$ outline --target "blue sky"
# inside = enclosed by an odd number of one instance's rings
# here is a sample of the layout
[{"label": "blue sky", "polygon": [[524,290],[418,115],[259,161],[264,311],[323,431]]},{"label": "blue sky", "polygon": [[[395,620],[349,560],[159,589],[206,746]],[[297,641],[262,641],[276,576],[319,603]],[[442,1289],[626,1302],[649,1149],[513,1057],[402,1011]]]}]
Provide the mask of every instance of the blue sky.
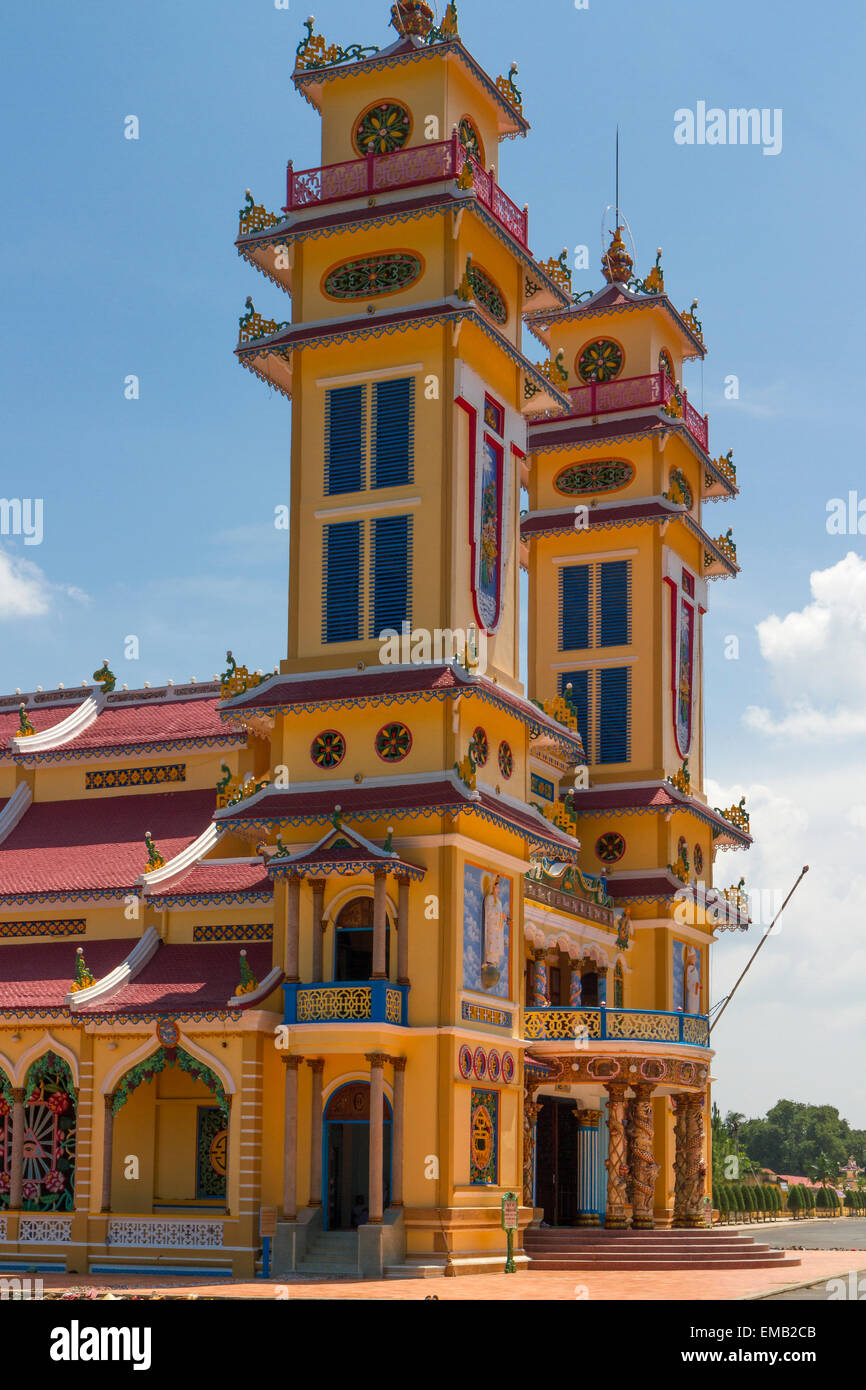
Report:
[{"label": "blue sky", "polygon": [[[656,3],[550,0],[530,11],[521,0],[461,0],[461,36],[494,76],[516,59],[531,136],[504,146],[500,179],[517,202],[531,204],[530,244],[542,258],[585,242],[598,265],[602,209],[613,200],[614,126],[621,126],[621,197],[644,272],[662,244],[667,289],[681,308],[698,297],[710,357],[685,378],[692,399],[709,413],[713,453],[733,447],[743,495],[707,510],[713,534],[734,526],[743,575],[714,585],[705,630],[708,766],[721,798],[749,790],[762,847],[724,873],[767,888],[785,887],[810,857],[814,871],[719,1030],[718,1097],[723,1105],[757,1112],[783,1094],[836,1103],[853,1120],[866,1125],[866,1090],[850,1058],[863,1047],[860,1007],[866,972],[859,931],[866,762],[857,711],[866,706],[864,537],[827,534],[826,501],[865,484],[857,433],[862,355],[852,297],[860,298],[862,12],[851,5]],[[290,407],[237,367],[232,351],[246,294],[266,316],[288,317],[288,300],[236,258],[233,243],[245,187],[274,209],[283,201],[285,163],[318,164],[318,118],[289,82],[306,7],[223,0],[88,0],[88,4],[15,6],[6,17],[3,264],[3,494],[44,498],[44,540],[38,547],[0,536],[0,684],[5,689],[80,682],[107,656],[123,682],[202,679],[221,669],[227,645],[252,666],[274,666],[285,650],[287,553],[272,510],[287,499]],[[676,145],[673,113],[698,105],[782,109],[782,152],[774,158],[751,146]],[[387,0],[317,0],[317,27],[329,41],[388,44]],[[714,998],[741,963],[746,943],[725,941],[717,953]],[[123,661],[126,634],[140,637],[140,661]],[[124,377],[140,377],[140,400],[124,400]],[[723,400],[724,378],[738,375],[740,400]],[[139,117],[140,140],[123,139],[124,117]],[[739,636],[739,660],[724,659],[726,636]],[[576,277],[578,289],[600,284],[596,269]],[[813,598],[810,574],[828,574]]]}]

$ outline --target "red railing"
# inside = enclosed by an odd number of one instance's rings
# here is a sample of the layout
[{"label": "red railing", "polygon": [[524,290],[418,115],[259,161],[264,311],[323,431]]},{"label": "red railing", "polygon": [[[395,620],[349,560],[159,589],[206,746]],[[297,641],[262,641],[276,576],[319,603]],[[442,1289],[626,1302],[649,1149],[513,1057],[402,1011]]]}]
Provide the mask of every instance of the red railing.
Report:
[{"label": "red railing", "polygon": [[680,387],[678,394],[673,382],[663,370],[649,375],[616,380],[604,383],[595,383],[569,389],[572,402],[571,415],[579,417],[599,415],[646,406],[667,406],[677,395],[682,419],[688,430],[704,451],[708,451],[708,418],[700,415],[689,402],[686,391]]},{"label": "red railing", "polygon": [[296,172],[290,161],[287,170],[287,199],[284,211],[290,212],[352,198],[459,177],[468,158],[473,172],[473,190],[477,198],[508,231],[524,246],[528,246],[528,216],[501,189],[493,176],[467,155],[456,134],[449,140],[401,150],[385,155],[369,155],[351,161]]}]

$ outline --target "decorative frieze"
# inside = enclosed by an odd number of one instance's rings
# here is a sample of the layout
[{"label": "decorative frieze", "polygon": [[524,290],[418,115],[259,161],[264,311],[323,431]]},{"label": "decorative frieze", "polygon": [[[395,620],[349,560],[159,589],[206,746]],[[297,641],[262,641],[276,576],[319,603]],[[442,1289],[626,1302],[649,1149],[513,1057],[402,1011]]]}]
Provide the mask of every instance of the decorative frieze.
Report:
[{"label": "decorative frieze", "polygon": [[107,1245],[111,1246],[149,1248],[166,1248],[214,1249],[223,1247],[223,1223],[219,1221],[205,1221],[135,1220],[118,1218],[108,1221]]}]

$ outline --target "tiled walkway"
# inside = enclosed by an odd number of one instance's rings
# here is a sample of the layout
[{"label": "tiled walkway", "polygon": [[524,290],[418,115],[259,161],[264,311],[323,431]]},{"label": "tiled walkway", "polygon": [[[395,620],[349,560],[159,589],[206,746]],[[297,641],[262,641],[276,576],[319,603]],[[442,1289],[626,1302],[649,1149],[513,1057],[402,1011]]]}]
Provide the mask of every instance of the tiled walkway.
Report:
[{"label": "tiled walkway", "polygon": [[147,1296],[235,1298],[418,1300],[434,1295],[439,1299],[465,1301],[542,1300],[567,1301],[582,1299],[607,1301],[652,1300],[686,1301],[743,1299],[796,1284],[842,1275],[863,1266],[863,1251],[798,1251],[801,1267],[747,1271],[596,1272],[466,1276],[452,1279],[365,1281],[219,1281],[215,1283],[202,1279],[185,1279],[175,1276],[103,1276],[87,1284],[80,1275],[44,1275],[44,1292],[76,1289],[85,1297],[84,1289],[127,1291]]}]

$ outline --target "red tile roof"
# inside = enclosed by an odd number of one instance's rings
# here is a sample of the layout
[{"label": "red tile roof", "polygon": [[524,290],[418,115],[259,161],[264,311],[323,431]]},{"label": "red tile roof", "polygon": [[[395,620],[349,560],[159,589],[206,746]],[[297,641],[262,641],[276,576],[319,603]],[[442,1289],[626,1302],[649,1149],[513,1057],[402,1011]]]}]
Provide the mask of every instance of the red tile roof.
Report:
[{"label": "red tile roof", "polygon": [[749,833],[739,829],[695,797],[683,795],[667,782],[638,786],[619,786],[574,791],[573,797],[573,811],[575,815],[593,815],[610,810],[654,810],[678,809],[691,811],[713,826],[715,833],[746,847],[753,842]]},{"label": "red tile roof", "polygon": [[[26,713],[38,734],[56,725],[73,713],[76,708],[76,704],[62,706],[45,709],[29,708]],[[19,709],[6,708],[0,709],[0,757],[12,755],[8,746],[10,738],[17,737],[20,732]]]},{"label": "red tile roof", "polygon": [[226,737],[228,732],[224,723],[216,712],[219,697],[182,700],[164,700],[138,704],[113,704],[109,701],[96,720],[79,736],[63,746],[70,751],[104,747],[122,747],[129,744],[158,743],[205,737]]},{"label": "red tile roof", "polygon": [[107,1000],[97,1001],[77,1011],[80,1015],[133,1012],[138,1011],[173,1013],[204,1009],[224,1008],[240,981],[240,950],[244,949],[253,974],[260,983],[272,968],[272,947],[270,943],[247,943],[242,946],[237,944],[189,944],[163,945],[132,981]]},{"label": "red tile roof", "polygon": [[146,868],[145,832],[150,830],[160,853],[167,861],[193,841],[209,825],[215,806],[215,791],[205,790],[116,796],[97,799],[34,803],[0,848],[0,898],[49,892],[109,889],[128,892]]},{"label": "red tile roof", "polygon": [[97,980],[121,964],[137,943],[137,937],[105,940],[29,943],[20,945],[8,943],[0,944],[0,1009],[36,1007],[61,1007],[74,979],[77,946],[83,943],[86,965]]},{"label": "red tile roof", "polygon": [[241,863],[234,865],[211,864],[206,861],[192,867],[187,873],[155,887],[148,896],[156,897],[247,892],[272,892],[273,885],[262,863],[251,864]]},{"label": "red tile roof", "polygon": [[[660,519],[673,520],[687,509],[683,506],[667,505],[661,502],[642,500],[629,503],[625,502],[614,507],[590,508],[587,513],[588,529],[630,521],[646,523]],[[574,531],[575,519],[574,509],[558,509],[533,514],[521,520],[521,536],[526,537],[541,533]]]},{"label": "red tile roof", "polygon": [[530,422],[526,449],[531,453],[560,444],[587,444],[615,438],[619,439],[647,433],[662,433],[676,427],[677,421],[661,421],[657,415],[611,419],[593,423],[586,417],[569,416],[553,417],[549,420],[536,419]]}]

